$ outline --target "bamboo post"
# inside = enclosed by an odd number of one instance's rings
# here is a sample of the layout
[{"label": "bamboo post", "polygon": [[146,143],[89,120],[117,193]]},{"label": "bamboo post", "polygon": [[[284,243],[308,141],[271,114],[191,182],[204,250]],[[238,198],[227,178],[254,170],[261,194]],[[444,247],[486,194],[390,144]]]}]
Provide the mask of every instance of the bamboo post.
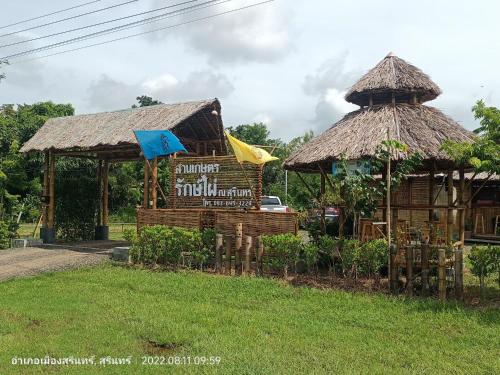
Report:
[{"label": "bamboo post", "polygon": [[53,153],[54,152],[50,152],[49,156],[50,161],[49,170],[49,194],[50,198],[48,210],[48,229],[54,229],[55,219],[55,157]]},{"label": "bamboo post", "polygon": [[149,206],[149,167],[146,159],[145,158],[144,169],[144,180],[143,199],[143,208],[148,210]]},{"label": "bamboo post", "polygon": [[453,171],[449,170],[447,174],[447,202],[448,206],[447,213],[447,246],[451,246],[452,242],[452,238],[453,214],[454,211],[452,207],[453,205],[453,190],[454,186],[453,179]]},{"label": "bamboo post", "polygon": [[256,272],[258,276],[263,276],[263,265],[262,260],[264,252],[264,246],[262,238],[262,236],[258,236],[256,239],[256,247],[255,245],[256,251]]},{"label": "bamboo post", "polygon": [[47,228],[48,222],[48,207],[49,202],[45,201],[49,195],[49,184],[50,162],[50,155],[48,151],[45,152],[44,163],[43,188],[44,203],[42,201],[42,225],[44,229]]},{"label": "bamboo post", "polygon": [[[392,149],[389,147],[387,162],[385,178],[386,176],[386,200],[385,204],[386,208],[386,233],[388,246],[390,252],[391,246],[391,153]],[[396,268],[391,266],[392,257],[389,257],[389,263],[388,268],[390,272]],[[388,127],[387,132],[387,139],[390,140],[390,131]],[[394,280],[397,276],[393,274],[392,279]]]},{"label": "bamboo post", "polygon": [[321,208],[320,206],[321,211],[320,226],[321,234],[324,235],[326,234],[326,212],[325,201],[326,181],[324,173],[321,173],[320,188],[320,198]]},{"label": "bamboo post", "polygon": [[242,273],[242,250],[243,230],[242,223],[238,223],[234,225],[235,241],[235,274],[239,277]]},{"label": "bamboo post", "polygon": [[392,293],[396,294],[398,293],[399,285],[398,274],[397,251],[397,247],[394,243],[390,247],[390,267],[389,271],[390,289]]},{"label": "bamboo post", "polygon": [[223,235],[221,234],[216,234],[216,238],[215,257],[215,269],[216,273],[221,274],[222,272],[222,263],[223,243]]},{"label": "bamboo post", "polygon": [[109,162],[105,159],[103,163],[102,180],[103,185],[102,208],[102,225],[107,227],[108,223],[108,219],[109,211],[108,207],[109,201],[109,186],[108,182]]},{"label": "bamboo post", "polygon": [[463,166],[459,168],[459,209],[458,213],[459,235],[459,239],[460,243],[455,253],[455,286],[454,284],[455,294],[456,298],[460,300],[463,298],[463,252],[465,241],[465,208],[464,201],[465,179],[465,172]]},{"label": "bamboo post", "polygon": [[438,252],[439,256],[438,265],[438,282],[439,300],[443,302],[446,300],[446,256],[445,249],[439,249]]},{"label": "bamboo post", "polygon": [[[430,169],[429,180],[429,193],[428,191],[429,199],[429,206],[433,206],[434,204],[434,198],[435,176],[435,166],[434,161],[432,161],[431,170]],[[428,213],[429,231],[429,241],[431,244],[434,243],[434,230],[431,230],[433,219],[433,215],[434,209],[430,208]]]},{"label": "bamboo post", "polygon": [[339,208],[339,239],[342,240],[344,239],[344,210],[343,208]]},{"label": "bamboo post", "polygon": [[225,266],[224,271],[225,275],[231,275],[231,262],[232,242],[232,236],[227,234],[224,238],[226,248],[225,259]]},{"label": "bamboo post", "polygon": [[250,276],[251,272],[251,259],[252,241],[252,237],[250,236],[245,236],[245,254],[244,269],[244,273],[246,276]]},{"label": "bamboo post", "polygon": [[153,160],[152,169],[152,179],[151,177],[152,183],[152,188],[151,195],[152,205],[151,203],[152,209],[157,209],[158,187],[158,159],[156,156]]},{"label": "bamboo post", "polygon": [[98,160],[97,171],[97,197],[98,201],[97,218],[96,222],[97,226],[98,227],[102,225],[102,202],[103,204],[102,197],[102,170],[103,172],[102,165],[102,160]]},{"label": "bamboo post", "polygon": [[410,297],[413,296],[413,248],[412,246],[408,246],[407,248],[406,246],[406,295]]},{"label": "bamboo post", "polygon": [[430,244],[422,244],[421,247],[421,255],[422,289],[422,293],[424,296],[428,296],[430,292],[429,283],[429,248]]}]

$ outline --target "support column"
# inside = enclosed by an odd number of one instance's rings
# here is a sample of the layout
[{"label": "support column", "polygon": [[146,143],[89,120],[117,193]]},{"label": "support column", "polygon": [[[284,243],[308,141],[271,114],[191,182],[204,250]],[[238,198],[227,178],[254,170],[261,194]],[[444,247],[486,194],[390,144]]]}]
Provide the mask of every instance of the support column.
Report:
[{"label": "support column", "polygon": [[153,161],[152,168],[152,175],[151,182],[152,180],[151,195],[151,199],[152,203],[151,205],[153,209],[157,209],[157,204],[158,184],[158,160],[156,156]]},{"label": "support column", "polygon": [[322,235],[326,235],[326,212],[325,201],[326,181],[325,176],[322,172],[321,175],[320,196],[321,208],[320,206],[321,213],[320,224],[320,228]]},{"label": "support column", "polygon": [[108,196],[109,190],[108,181],[109,162],[106,160],[99,160],[98,169],[98,189],[99,211],[97,225],[95,231],[95,240],[109,240],[109,232],[108,221],[109,213],[108,204],[109,200]]},{"label": "support column", "polygon": [[144,179],[143,198],[143,203],[142,208],[144,209],[148,209],[149,207],[149,167],[146,159],[145,158],[144,169]]},{"label": "support column", "polygon": [[[434,202],[435,172],[435,165],[433,160],[432,163],[429,176],[429,204],[430,206],[434,206]],[[429,243],[433,245],[435,234],[435,228],[434,230],[432,226],[434,209],[430,208],[428,213],[429,231]]]},{"label": "support column", "polygon": [[448,207],[447,212],[447,245],[450,246],[452,245],[453,237],[453,221],[454,223],[453,217],[454,209],[452,208],[453,204],[453,190],[454,186],[453,179],[453,171],[449,170],[447,174],[447,203]]},{"label": "support column", "polygon": [[465,206],[464,202],[465,182],[465,171],[463,165],[459,169],[459,187],[458,191],[459,197],[458,223],[459,233],[459,238],[460,244],[458,248],[455,253],[455,262],[454,266],[455,270],[455,297],[460,300],[463,298],[463,253],[465,238]]},{"label": "support column", "polygon": [[44,234],[45,235],[44,242],[45,243],[51,244],[55,242],[55,157],[52,151],[49,151],[49,200],[47,218],[47,227]]},{"label": "support column", "polygon": [[44,156],[44,163],[43,186],[42,211],[42,226],[40,229],[40,237],[45,243],[45,234],[48,227],[48,206],[50,201],[49,194],[49,184],[50,162],[50,156],[48,151],[45,151]]}]

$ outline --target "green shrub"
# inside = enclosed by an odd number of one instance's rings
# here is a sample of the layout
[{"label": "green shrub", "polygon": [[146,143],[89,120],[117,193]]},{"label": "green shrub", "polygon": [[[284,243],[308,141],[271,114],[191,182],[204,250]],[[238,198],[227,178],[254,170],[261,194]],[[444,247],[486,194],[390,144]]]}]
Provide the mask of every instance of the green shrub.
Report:
[{"label": "green shrub", "polygon": [[371,277],[375,273],[379,273],[382,268],[388,263],[388,256],[389,250],[387,241],[383,239],[376,239],[366,243],[359,249],[357,262],[358,264],[358,271],[366,276]]},{"label": "green shrub", "polygon": [[311,243],[305,244],[302,246],[301,257],[300,255],[301,260],[303,260],[307,268],[307,271],[310,272],[316,265],[318,261],[318,253],[319,249],[317,245],[312,242]]},{"label": "green shrub", "polygon": [[136,263],[142,263],[147,265],[162,264],[178,267],[181,261],[183,253],[189,253],[197,266],[202,268],[215,252],[215,231],[211,230],[205,230],[201,232],[198,230],[189,230],[181,228],[170,228],[163,226],[152,226],[142,228],[137,236],[132,229],[125,232],[124,236],[126,240],[131,241],[132,245],[130,252],[132,261]]},{"label": "green shrub", "polygon": [[342,241],[340,254],[342,269],[344,276],[354,275],[354,277],[357,277],[357,264],[361,245],[360,241],[356,240],[345,240]]},{"label": "green shrub", "polygon": [[479,278],[481,294],[484,294],[485,278],[488,277],[491,273],[495,272],[499,273],[499,285],[500,283],[500,247],[488,245],[489,246],[473,246],[470,253],[469,258],[471,266],[471,270],[472,274]]},{"label": "green shrub", "polygon": [[0,221],[0,249],[6,249],[10,247],[11,243],[11,239],[12,239],[16,238],[19,225],[14,221],[8,222],[4,221]]},{"label": "green shrub", "polygon": [[285,277],[287,276],[289,267],[294,267],[299,257],[302,246],[301,238],[292,234],[279,234],[281,235],[263,236],[264,250],[264,264],[273,269],[283,270]]},{"label": "green shrub", "polygon": [[325,235],[318,238],[318,251],[324,258],[325,256],[330,272],[335,271],[336,260],[339,256],[339,241],[329,235]]}]

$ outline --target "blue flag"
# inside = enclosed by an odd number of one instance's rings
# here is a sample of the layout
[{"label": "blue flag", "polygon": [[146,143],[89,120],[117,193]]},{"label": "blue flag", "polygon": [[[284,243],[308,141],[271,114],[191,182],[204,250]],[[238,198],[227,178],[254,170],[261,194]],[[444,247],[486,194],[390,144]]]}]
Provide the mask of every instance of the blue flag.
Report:
[{"label": "blue flag", "polygon": [[171,132],[167,130],[160,130],[142,131],[133,131],[143,152],[145,158],[149,160],[159,156],[164,156],[173,154],[177,152],[182,152],[189,153],[184,146],[176,136]]}]

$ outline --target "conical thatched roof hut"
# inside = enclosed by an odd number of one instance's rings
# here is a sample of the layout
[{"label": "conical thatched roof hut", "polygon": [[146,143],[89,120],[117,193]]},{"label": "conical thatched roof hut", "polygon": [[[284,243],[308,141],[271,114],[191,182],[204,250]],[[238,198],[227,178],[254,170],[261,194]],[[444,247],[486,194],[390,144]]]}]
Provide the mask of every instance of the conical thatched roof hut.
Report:
[{"label": "conical thatched roof hut", "polygon": [[437,97],[441,92],[440,88],[421,70],[390,53],[380,63],[361,78],[346,94],[346,100],[360,106],[359,110],[351,112],[325,132],[312,140],[292,155],[285,163],[285,169],[319,174],[320,170],[330,170],[332,162],[343,155],[350,160],[373,157],[377,147],[386,138],[388,130],[390,139],[396,139],[408,145],[413,152],[418,151],[423,155],[425,160],[422,170],[428,171],[432,163],[438,169],[446,170],[454,167],[453,163],[445,153],[439,150],[446,139],[457,141],[472,141],[473,134],[435,108],[421,104]]}]

